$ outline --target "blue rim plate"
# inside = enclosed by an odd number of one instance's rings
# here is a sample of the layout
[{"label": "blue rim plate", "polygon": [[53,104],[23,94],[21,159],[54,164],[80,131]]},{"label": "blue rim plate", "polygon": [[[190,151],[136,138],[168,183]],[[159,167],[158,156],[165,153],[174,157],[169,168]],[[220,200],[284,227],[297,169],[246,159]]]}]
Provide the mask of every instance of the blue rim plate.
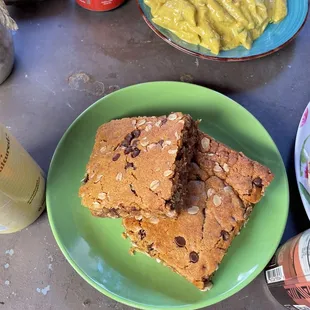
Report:
[{"label": "blue rim plate", "polygon": [[245,61],[260,58],[271,54],[281,49],[293,40],[306,22],[309,8],[308,0],[287,0],[288,6],[288,15],[283,21],[278,24],[269,24],[262,36],[255,40],[251,49],[249,51],[243,47],[239,47],[228,51],[222,51],[217,55],[212,54],[209,50],[201,46],[188,43],[184,41],[168,30],[159,26],[152,22],[152,16],[150,8],[145,4],[144,0],[136,0],[141,13],[148,26],[162,39],[174,47],[186,53],[199,58],[226,62],[241,61]]}]

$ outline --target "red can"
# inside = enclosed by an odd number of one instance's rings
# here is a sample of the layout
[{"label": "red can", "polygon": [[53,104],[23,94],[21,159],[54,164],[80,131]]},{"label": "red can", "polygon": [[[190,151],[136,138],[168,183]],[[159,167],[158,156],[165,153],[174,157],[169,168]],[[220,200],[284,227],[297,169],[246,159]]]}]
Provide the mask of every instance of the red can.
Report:
[{"label": "red can", "polygon": [[118,7],[126,1],[124,0],[76,0],[77,3],[82,7],[89,10],[94,11],[107,11],[112,10]]}]

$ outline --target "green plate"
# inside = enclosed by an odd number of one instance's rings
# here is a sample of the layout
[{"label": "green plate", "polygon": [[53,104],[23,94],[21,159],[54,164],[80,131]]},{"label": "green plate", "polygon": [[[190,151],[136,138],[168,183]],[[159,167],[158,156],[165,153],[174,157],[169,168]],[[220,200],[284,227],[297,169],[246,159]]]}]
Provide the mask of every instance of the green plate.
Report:
[{"label": "green plate", "polygon": [[[260,123],[248,112],[234,101],[214,91],[194,85],[175,82],[156,82],[132,86],[113,93],[97,101],[76,119],[61,139],[52,160],[47,180],[47,208],[51,227],[57,242],[68,261],[81,276],[99,291],[120,302],[142,309],[195,309],[213,304],[233,295],[253,280],[263,269],[276,250],[285,227],[287,217],[289,198],[287,178],[284,166],[278,150],[272,139]],[[94,218],[81,204],[77,194],[93,144],[96,131],[98,126],[113,119],[131,116],[167,114],[172,111],[180,111],[191,114],[194,118],[202,119],[201,129],[223,142],[268,166],[275,175],[275,179],[267,191],[266,195],[254,210],[250,221],[233,243],[214,278],[214,288],[208,292],[201,292],[180,276],[143,254],[129,255],[130,242],[120,237],[123,230],[120,220]]]}]

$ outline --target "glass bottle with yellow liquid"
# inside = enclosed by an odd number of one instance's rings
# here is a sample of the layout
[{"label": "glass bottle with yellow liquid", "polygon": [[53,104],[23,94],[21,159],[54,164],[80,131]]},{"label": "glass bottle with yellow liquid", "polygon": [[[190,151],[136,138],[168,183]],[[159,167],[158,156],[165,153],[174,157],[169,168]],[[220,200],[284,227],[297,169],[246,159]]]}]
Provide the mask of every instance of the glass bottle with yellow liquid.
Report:
[{"label": "glass bottle with yellow liquid", "polygon": [[20,230],[28,226],[36,220],[45,208],[45,180],[43,172],[40,168],[27,152],[7,130],[4,126],[0,124],[0,234],[12,233]]}]

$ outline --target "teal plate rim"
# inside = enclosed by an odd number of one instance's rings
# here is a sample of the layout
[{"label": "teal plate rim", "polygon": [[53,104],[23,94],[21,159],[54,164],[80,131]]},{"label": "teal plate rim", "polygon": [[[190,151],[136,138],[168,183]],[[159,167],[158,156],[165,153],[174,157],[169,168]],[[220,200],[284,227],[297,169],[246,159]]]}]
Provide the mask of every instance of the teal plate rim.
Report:
[{"label": "teal plate rim", "polygon": [[[198,45],[190,44],[179,38],[168,30],[153,23],[149,17],[147,16],[151,16],[150,9],[144,2],[144,0],[136,0],[137,5],[142,16],[144,20],[149,27],[158,36],[167,43],[177,49],[185,53],[198,58],[203,59],[221,62],[239,62],[252,60],[262,58],[266,56],[270,55],[280,50],[286,46],[295,39],[306,23],[309,12],[309,8],[310,4],[307,0],[297,0],[300,1],[304,1],[304,5],[306,9],[303,13],[302,19],[299,25],[287,40],[276,46],[270,49],[251,55],[235,56],[229,55],[231,51],[240,51],[240,54],[242,55],[246,49],[242,47],[238,47],[232,50],[228,51],[221,51],[218,56],[213,54],[205,48],[201,48],[207,51],[206,53],[197,52],[192,49]],[[267,27],[282,25],[280,23],[276,25],[270,25]],[[260,39],[255,40],[254,44],[258,44],[256,41]],[[266,36],[265,32],[261,37]]]},{"label": "teal plate rim", "polygon": [[[51,229],[57,244],[67,260],[77,273],[89,284],[103,294],[119,302],[135,308],[152,310],[157,309],[168,309],[167,306],[159,306],[147,305],[147,304],[134,301],[112,292],[106,288],[99,285],[86,273],[79,266],[70,255],[70,254],[62,243],[61,238],[55,226],[54,220],[52,219],[52,214],[49,197],[51,194],[49,192],[50,174],[55,158],[62,143],[70,133],[71,129],[80,118],[90,110],[105,101],[102,99],[112,96],[117,92],[123,92],[130,88],[140,87],[144,85],[153,84],[164,84],[168,83],[173,84],[184,84],[188,85],[187,83],[168,81],[157,81],[153,82],[149,82],[131,85],[132,86],[125,87],[117,91],[102,97],[87,108],[73,121],[64,133],[57,146],[52,157],[47,178],[46,202],[48,217]],[[262,272],[262,268],[258,268],[248,276],[248,281],[241,282],[239,285],[233,287],[221,295],[221,299],[217,302],[227,299],[248,285]],[[285,209],[285,222],[281,225],[281,229],[276,244],[279,244],[285,229],[289,210],[289,189],[287,175],[285,167],[280,153],[276,146],[276,152],[281,160],[281,164],[285,172],[284,184],[286,195],[285,200],[287,201],[287,205]],[[247,113],[249,118],[251,118],[257,122],[267,134],[272,142],[276,145],[271,137],[264,127],[249,111],[232,99],[218,92],[208,88],[193,84],[190,83],[191,87],[203,88],[213,92],[219,96],[224,97],[241,110]],[[210,304],[203,301],[193,307],[191,306],[169,306],[169,309],[187,310],[190,309],[198,309],[215,304],[213,303]],[[268,263],[274,254],[275,249],[265,258],[264,265]]]}]

